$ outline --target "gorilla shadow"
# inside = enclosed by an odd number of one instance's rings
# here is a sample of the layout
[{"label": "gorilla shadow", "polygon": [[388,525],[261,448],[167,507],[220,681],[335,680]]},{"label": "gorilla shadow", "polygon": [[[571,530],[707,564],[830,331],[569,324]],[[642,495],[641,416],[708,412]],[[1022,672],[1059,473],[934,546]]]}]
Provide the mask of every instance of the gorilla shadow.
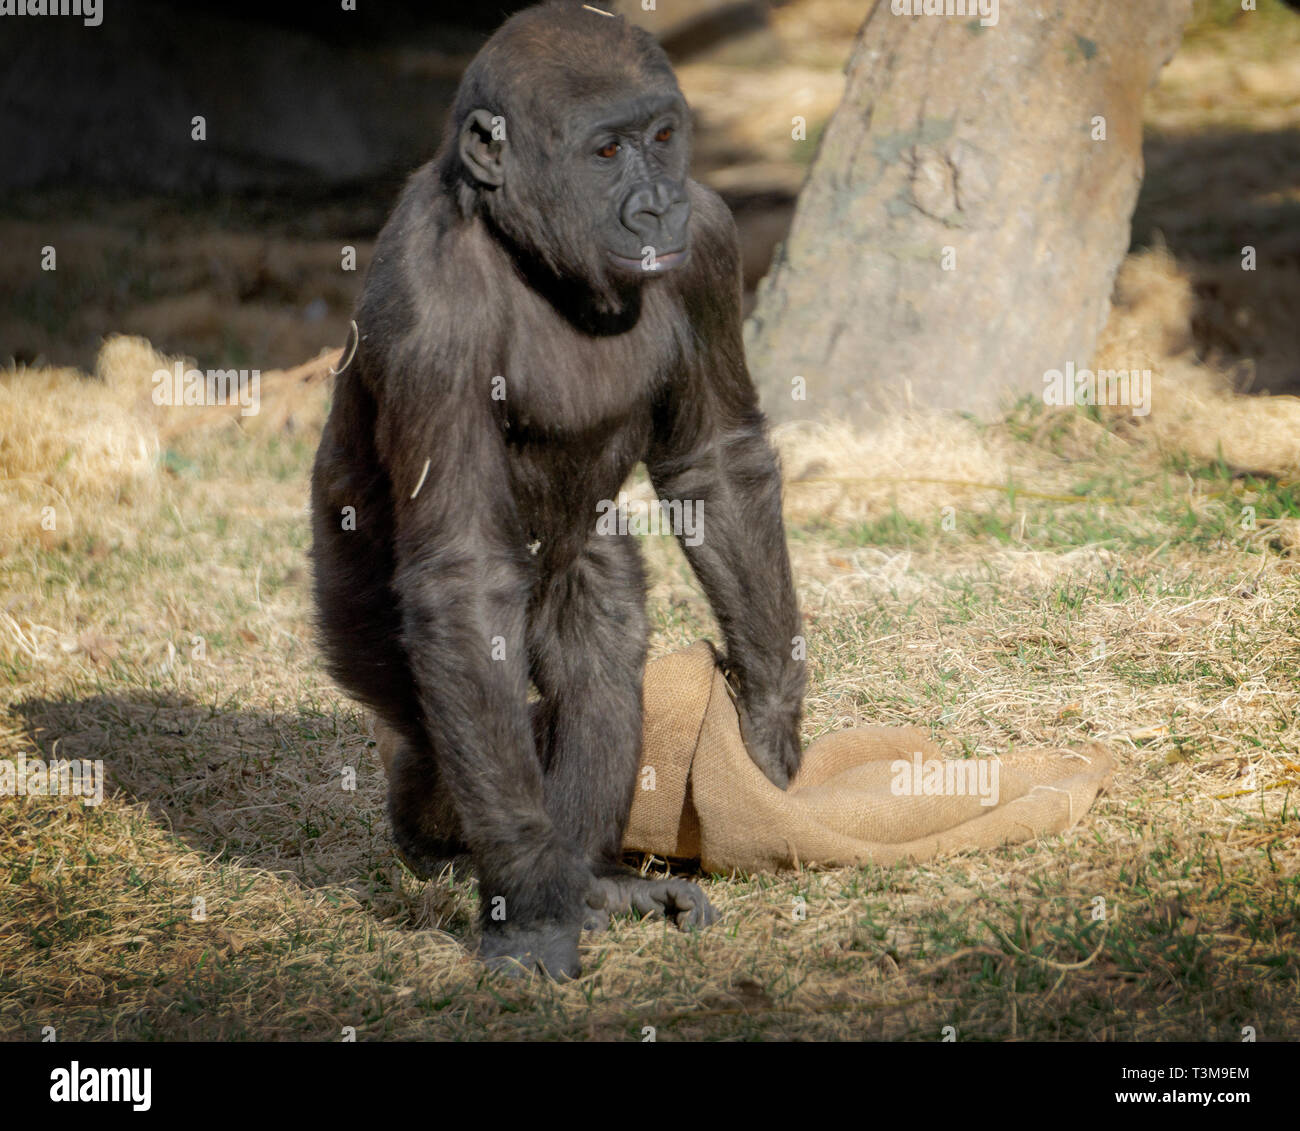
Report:
[{"label": "gorilla shadow", "polygon": [[[473,922],[464,884],[439,881],[413,899],[410,880],[404,887],[384,808],[385,778],[373,745],[355,710],[341,704],[280,712],[204,705],[182,695],[139,691],[73,699],[28,698],[13,706],[35,751],[27,756],[101,759],[106,773],[105,795],[146,804],[150,814],[189,848],[207,857],[290,876],[308,888],[346,889],[376,919],[411,928],[439,926],[472,947]],[[355,788],[347,789],[344,774],[349,767],[355,772]],[[468,869],[455,869],[458,877],[468,877]]]}]

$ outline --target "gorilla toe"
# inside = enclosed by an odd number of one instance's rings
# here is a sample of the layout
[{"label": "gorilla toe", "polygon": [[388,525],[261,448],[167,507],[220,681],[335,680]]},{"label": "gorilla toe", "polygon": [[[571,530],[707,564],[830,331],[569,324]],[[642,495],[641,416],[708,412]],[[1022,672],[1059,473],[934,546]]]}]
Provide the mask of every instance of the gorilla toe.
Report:
[{"label": "gorilla toe", "polygon": [[667,917],[680,929],[704,929],[716,922],[719,916],[701,888],[693,882],[675,878],[653,878],[636,875],[599,877],[587,897],[588,909],[605,913],[606,921],[611,914],[634,914],[641,917]]}]

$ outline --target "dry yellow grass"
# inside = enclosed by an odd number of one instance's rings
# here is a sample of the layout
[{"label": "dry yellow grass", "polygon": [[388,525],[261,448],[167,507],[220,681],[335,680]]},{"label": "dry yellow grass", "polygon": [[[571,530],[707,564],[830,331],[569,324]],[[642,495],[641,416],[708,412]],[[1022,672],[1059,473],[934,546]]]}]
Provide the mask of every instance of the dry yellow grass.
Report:
[{"label": "dry yellow grass", "polygon": [[18,369],[0,373],[0,505],[6,516],[0,543],[45,541],[69,537],[80,529],[87,508],[127,506],[153,493],[159,449],[156,429],[132,404],[131,382],[117,373],[96,381],[72,369]]},{"label": "dry yellow grass", "polygon": [[[0,575],[0,665],[6,673],[0,754],[103,758],[112,794],[97,810],[70,799],[0,799],[0,982],[0,1036],[23,1037],[50,1023],[65,1037],[332,1037],[349,1024],[366,1036],[638,1038],[645,1024],[671,1037],[929,1037],[949,1023],[966,1037],[1221,1038],[1250,1023],[1269,1036],[1296,1035],[1297,799],[1300,773],[1300,695],[1294,677],[1300,582],[1284,487],[1231,478],[1177,447],[1186,431],[1228,439],[1252,405],[1176,350],[1181,311],[1178,270],[1159,257],[1137,257],[1125,271],[1107,349],[1146,348],[1167,373],[1184,367],[1204,383],[1203,400],[1156,405],[1147,421],[1022,410],[990,426],[904,415],[872,436],[804,426],[777,433],[788,476],[792,547],[813,657],[805,734],[869,722],[924,724],[954,754],[1102,739],[1121,755],[1113,787],[1079,828],[1045,843],[899,870],[853,869],[705,880],[725,928],[695,939],[649,923],[624,923],[585,946],[586,975],[574,986],[488,984],[472,957],[474,894],[464,874],[420,885],[393,858],[382,810],[383,778],[364,717],[323,678],[312,640],[303,507],[323,381],[286,381],[284,427],[180,427],[138,393],[160,358],[141,341],[110,340],[93,379],[65,373],[5,375],[45,434],[16,464],[25,477],[53,477],[79,426],[56,407],[71,395],[114,426],[105,447],[81,451],[76,539],[16,539]],[[717,630],[675,546],[648,539],[656,654]],[[84,461],[166,433],[166,460],[107,484],[118,463]],[[1287,449],[1264,421],[1256,466],[1285,465]],[[1246,504],[1260,509],[1253,529],[1237,520]],[[1107,920],[1091,920],[1094,899],[1106,900]]]},{"label": "dry yellow grass", "polygon": [[[1099,346],[1096,368],[1149,367],[1153,372],[1153,403],[1150,417],[1133,419],[1132,428],[1165,454],[1184,453],[1201,464],[1221,460],[1235,470],[1289,479],[1300,476],[1300,397],[1238,395],[1229,376],[1211,364],[1199,364],[1191,354],[1193,294],[1190,279],[1165,248],[1159,247],[1128,256],[1117,278],[1114,311]],[[1108,414],[1115,420],[1125,411],[1119,408]]]},{"label": "dry yellow grass", "polygon": [[[1041,845],[885,872],[875,868],[708,881],[725,928],[695,940],[652,924],[624,923],[586,947],[587,976],[573,987],[487,985],[471,956],[473,896],[463,876],[421,886],[393,859],[382,812],[382,775],[361,715],[322,678],[311,640],[302,512],[309,443],[289,459],[278,437],[183,437],[204,473],[162,476],[157,501],[134,507],[140,549],[101,557],[30,547],[5,563],[2,600],[42,646],[32,651],[0,632],[0,658],[9,674],[0,752],[104,758],[115,793],[99,810],[64,800],[1,800],[0,1034],[26,1037],[46,1023],[68,1037],[336,1037],[345,1024],[367,1036],[636,1037],[647,1023],[665,1038],[695,1036],[928,1037],[953,1022],[965,1037],[1212,1037],[1248,1022],[1277,1037],[1294,1025],[1294,880],[1300,859],[1294,815],[1300,696],[1292,676],[1300,591],[1294,562],[1256,542],[1220,547],[1185,538],[1156,555],[1127,519],[1106,524],[1112,545],[1038,546],[1031,528],[1051,511],[1028,501],[1029,537],[996,543],[966,527],[929,546],[846,538],[834,528],[792,526],[814,662],[807,733],[868,721],[926,723],[951,749],[987,753],[1017,744],[1103,738],[1122,754],[1114,788],[1079,830]],[[651,544],[657,652],[708,631],[706,608],[673,549]],[[1088,919],[1093,897],[1105,897],[1112,917],[1106,935]],[[1098,959],[1065,975],[1051,963],[1082,962],[1104,941]],[[340,786],[346,766],[359,773],[354,793]]]}]

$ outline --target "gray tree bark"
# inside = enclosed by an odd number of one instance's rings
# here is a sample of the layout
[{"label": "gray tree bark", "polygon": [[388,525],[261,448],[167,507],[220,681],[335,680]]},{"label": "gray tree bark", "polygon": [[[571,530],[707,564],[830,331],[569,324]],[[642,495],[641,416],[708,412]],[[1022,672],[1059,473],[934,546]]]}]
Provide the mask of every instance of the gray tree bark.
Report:
[{"label": "gray tree bark", "polygon": [[1129,243],[1129,225],[1142,175],[1141,99],[1179,43],[1191,0],[1018,0],[1001,4],[995,26],[981,26],[979,16],[895,15],[892,7],[944,8],[943,0],[874,0],[848,64],[845,97],[825,130],[787,240],[762,284],[746,332],[747,356],[772,419],[866,416],[908,400],[924,405],[989,415],[1021,392],[1042,392],[1045,371],[1087,365],[1106,316],[1114,275]]}]

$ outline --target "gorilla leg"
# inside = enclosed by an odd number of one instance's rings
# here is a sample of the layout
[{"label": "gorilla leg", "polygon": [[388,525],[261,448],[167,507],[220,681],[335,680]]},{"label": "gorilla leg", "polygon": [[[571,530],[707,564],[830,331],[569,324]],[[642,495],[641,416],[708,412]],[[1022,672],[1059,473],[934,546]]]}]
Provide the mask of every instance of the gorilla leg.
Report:
[{"label": "gorilla leg", "polygon": [[639,551],[631,538],[593,536],[581,559],[569,569],[553,573],[531,619],[530,642],[534,680],[542,696],[535,718],[538,751],[544,765],[546,808],[556,827],[566,831],[592,867],[594,881],[587,897],[586,928],[603,929],[612,913],[663,914],[682,927],[705,927],[717,917],[700,887],[686,880],[644,878],[621,865],[622,841],[636,783],[642,743],[642,680],[646,649],[645,586]]},{"label": "gorilla leg", "polygon": [[331,421],[322,439],[313,479],[315,589],[320,615],[321,637],[330,670],[343,685],[374,710],[379,753],[389,780],[389,812],[399,853],[413,871],[425,878],[436,874],[446,860],[466,851],[454,811],[421,726],[408,659],[400,644],[400,618],[397,601],[391,587],[393,524],[388,482],[375,468],[376,458],[370,436],[374,426],[374,401],[347,371],[336,381],[335,396],[339,422]]},{"label": "gorilla leg", "polygon": [[552,572],[530,619],[530,652],[534,681],[540,693],[535,731],[545,775],[545,805],[558,829],[563,829],[589,862],[605,864],[618,860],[639,762],[641,743],[641,689],[647,630],[644,608],[644,580],[637,550],[628,537],[593,537],[580,559],[567,569]]},{"label": "gorilla leg", "polygon": [[440,778],[435,758],[425,742],[407,740],[377,717],[375,727],[379,751],[389,782],[388,810],[397,848],[404,862],[419,878],[428,879],[438,874],[444,865],[469,851],[460,829],[460,823],[450,796]]}]

